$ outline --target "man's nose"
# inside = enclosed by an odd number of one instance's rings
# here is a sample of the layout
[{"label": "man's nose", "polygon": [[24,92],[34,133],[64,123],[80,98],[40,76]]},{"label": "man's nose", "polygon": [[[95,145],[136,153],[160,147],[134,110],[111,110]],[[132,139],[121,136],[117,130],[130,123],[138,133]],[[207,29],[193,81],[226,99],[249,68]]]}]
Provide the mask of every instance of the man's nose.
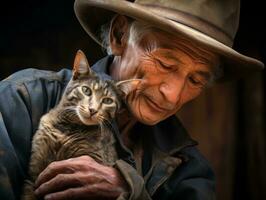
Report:
[{"label": "man's nose", "polygon": [[176,78],[174,79],[168,79],[163,81],[160,86],[160,91],[166,100],[170,103],[175,105],[180,99],[181,97],[182,92],[184,88],[185,82],[185,80],[181,78]]}]

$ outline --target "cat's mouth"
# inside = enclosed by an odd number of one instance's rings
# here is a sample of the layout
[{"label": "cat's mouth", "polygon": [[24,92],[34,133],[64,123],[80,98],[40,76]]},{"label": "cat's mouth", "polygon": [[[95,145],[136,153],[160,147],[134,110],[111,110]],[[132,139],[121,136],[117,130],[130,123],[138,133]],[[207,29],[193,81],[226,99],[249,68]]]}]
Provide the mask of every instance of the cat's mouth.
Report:
[{"label": "cat's mouth", "polygon": [[78,115],[80,119],[83,123],[87,125],[91,125],[98,124],[97,120],[97,116],[95,115],[91,115],[91,114],[88,110],[88,112],[82,109],[78,109]]}]

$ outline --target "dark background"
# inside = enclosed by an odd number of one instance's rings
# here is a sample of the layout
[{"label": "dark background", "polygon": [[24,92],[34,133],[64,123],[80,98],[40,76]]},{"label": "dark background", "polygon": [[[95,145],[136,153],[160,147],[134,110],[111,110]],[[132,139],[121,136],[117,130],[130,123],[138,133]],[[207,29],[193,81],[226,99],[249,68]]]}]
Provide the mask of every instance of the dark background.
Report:
[{"label": "dark background", "polygon": [[[246,78],[218,85],[206,91],[197,99],[188,105],[178,114],[193,137],[200,142],[199,148],[211,162],[217,177],[217,195],[219,200],[230,199],[266,199],[266,162],[265,111],[265,71],[255,73]],[[14,0],[0,5],[0,80],[23,68],[33,67],[41,69],[59,70],[63,67],[71,68],[76,51],[81,48],[86,54],[91,65],[104,55],[103,50],[92,41],[79,24],[73,12],[73,0],[48,0],[44,1],[38,0]],[[242,1],[239,31],[237,35],[234,48],[244,54],[258,58],[265,63],[266,59],[266,16],[263,1]]]}]

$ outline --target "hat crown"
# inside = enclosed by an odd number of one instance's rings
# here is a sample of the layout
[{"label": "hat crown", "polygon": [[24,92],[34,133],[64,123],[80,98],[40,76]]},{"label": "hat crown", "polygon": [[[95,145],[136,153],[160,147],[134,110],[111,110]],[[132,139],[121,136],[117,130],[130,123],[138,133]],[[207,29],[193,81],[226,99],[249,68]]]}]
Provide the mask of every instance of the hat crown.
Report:
[{"label": "hat crown", "polygon": [[224,70],[224,77],[219,81],[229,80],[235,77],[250,73],[250,72],[264,68],[264,64],[258,60],[239,53],[231,47],[238,28],[240,9],[240,0],[75,0],[74,10],[77,17],[82,26],[91,37],[102,46],[102,39],[100,35],[102,29],[102,25],[108,24],[115,14],[121,14],[149,24],[162,30],[173,34],[177,37],[181,37],[185,38],[207,50],[213,52],[221,57]]},{"label": "hat crown", "polygon": [[240,0],[136,0],[135,3],[139,4],[146,7],[157,14],[161,16],[178,22],[204,33],[225,44],[228,46],[232,46],[234,38],[238,29],[240,9]]}]

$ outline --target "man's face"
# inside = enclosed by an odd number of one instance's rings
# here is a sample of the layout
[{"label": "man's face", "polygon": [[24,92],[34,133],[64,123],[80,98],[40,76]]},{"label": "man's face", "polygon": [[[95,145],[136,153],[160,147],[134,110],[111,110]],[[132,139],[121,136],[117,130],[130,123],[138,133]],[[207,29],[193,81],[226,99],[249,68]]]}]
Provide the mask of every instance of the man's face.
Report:
[{"label": "man's face", "polygon": [[[195,53],[195,49],[190,48],[189,46],[183,47],[175,45],[173,44],[177,44],[176,39],[165,35],[161,33],[157,33],[152,35],[146,35],[142,40],[139,45],[135,45],[129,44],[125,50],[119,61],[120,65],[119,72],[120,79],[127,79],[138,78],[142,80],[136,89],[128,96],[127,101],[130,111],[137,119],[143,123],[151,125],[155,124],[164,119],[174,114],[187,102],[198,96],[207,84],[212,75],[212,68],[213,68],[209,62],[204,62],[190,55],[190,53]],[[152,48],[152,41],[156,41],[156,48]]]}]

